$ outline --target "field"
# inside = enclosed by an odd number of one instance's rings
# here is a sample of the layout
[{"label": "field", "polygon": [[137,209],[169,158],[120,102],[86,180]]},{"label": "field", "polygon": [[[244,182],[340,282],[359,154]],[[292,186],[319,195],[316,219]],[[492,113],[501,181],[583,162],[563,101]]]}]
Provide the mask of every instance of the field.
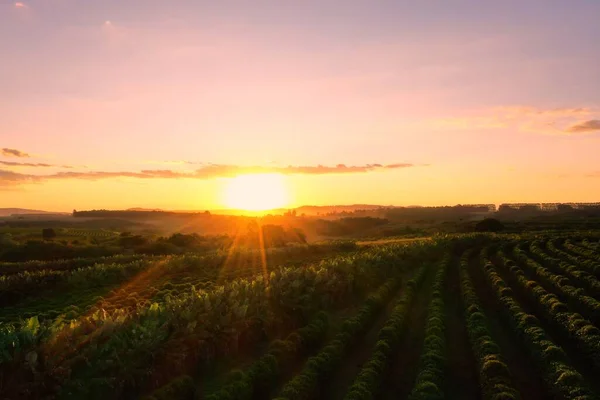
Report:
[{"label": "field", "polygon": [[595,399],[600,397],[600,297],[600,235],[589,231],[567,234],[545,233],[514,235],[477,234],[435,237],[429,240],[366,242],[357,247],[346,244],[300,245],[276,249],[228,251],[162,256],[132,255],[52,261],[0,262],[0,399],[36,398],[79,399],[288,399]]}]

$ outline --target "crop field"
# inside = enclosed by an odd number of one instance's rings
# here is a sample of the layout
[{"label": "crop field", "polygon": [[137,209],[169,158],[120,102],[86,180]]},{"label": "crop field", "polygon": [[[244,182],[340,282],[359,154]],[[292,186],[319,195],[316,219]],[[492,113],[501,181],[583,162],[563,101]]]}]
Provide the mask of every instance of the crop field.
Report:
[{"label": "crop field", "polygon": [[[55,230],[57,240],[74,240],[88,239],[105,240],[117,238],[120,233],[104,229],[86,228],[61,228]],[[0,227],[0,234],[9,234],[13,238],[20,240],[42,239],[42,229],[38,227]]]},{"label": "crop field", "polygon": [[118,236],[118,232],[111,231],[102,229],[86,229],[66,228],[62,228],[58,233],[62,236],[86,237],[103,238],[109,238],[113,237]]},{"label": "crop field", "polygon": [[280,400],[323,399],[598,399],[600,390],[600,236],[592,231],[573,234],[473,235],[441,236],[428,240],[374,243],[340,249],[335,246],[317,245],[255,251],[250,250],[164,256],[122,255],[112,257],[0,264],[0,399],[276,399]]}]

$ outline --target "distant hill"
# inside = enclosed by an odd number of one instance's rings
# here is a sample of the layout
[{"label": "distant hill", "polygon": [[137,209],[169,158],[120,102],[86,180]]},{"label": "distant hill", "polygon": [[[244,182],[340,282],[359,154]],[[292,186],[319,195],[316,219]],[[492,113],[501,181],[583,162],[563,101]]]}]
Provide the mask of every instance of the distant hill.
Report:
[{"label": "distant hill", "polygon": [[66,214],[68,213],[52,212],[40,210],[27,209],[17,208],[0,208],[0,217],[5,217],[13,215],[20,215],[35,214],[62,215]]},{"label": "distant hill", "polygon": [[332,213],[351,212],[362,210],[373,210],[383,208],[393,208],[394,206],[377,205],[367,204],[354,204],[352,205],[343,205],[321,206],[301,206],[295,209],[298,214],[303,214],[311,215]]},{"label": "distant hill", "polygon": [[[267,213],[278,214],[282,214],[290,210],[295,210],[298,215],[323,215],[331,213],[352,212],[359,210],[376,210],[382,208],[393,208],[396,206],[363,204],[355,204],[351,205],[316,206],[308,205],[294,208],[280,208],[267,211]],[[210,210],[210,213],[228,215],[235,215],[252,214],[252,213],[244,210],[222,209],[217,210]]]},{"label": "distant hill", "polygon": [[[358,204],[354,204],[352,205],[314,206],[310,205],[302,206],[294,208],[280,208],[267,211],[267,213],[278,214],[282,214],[290,210],[295,210],[298,215],[304,214],[309,215],[322,215],[330,213],[353,212],[359,210],[373,210],[383,208],[394,208],[394,206],[386,205]],[[123,211],[140,212],[153,212],[176,213],[202,213],[206,210],[171,210],[154,208],[133,207]],[[212,213],[222,215],[251,215],[256,213],[246,210],[224,209],[214,209],[209,211]]]}]

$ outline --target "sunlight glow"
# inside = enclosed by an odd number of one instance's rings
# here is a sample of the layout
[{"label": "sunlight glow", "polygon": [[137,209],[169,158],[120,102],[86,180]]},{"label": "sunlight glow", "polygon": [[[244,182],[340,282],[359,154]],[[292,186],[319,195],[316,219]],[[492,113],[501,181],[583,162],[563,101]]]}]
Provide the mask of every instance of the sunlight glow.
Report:
[{"label": "sunlight glow", "polygon": [[229,180],[225,189],[224,198],[224,202],[227,207],[236,209],[254,211],[263,211],[287,206],[289,202],[288,190],[286,184],[284,176],[276,173],[267,173],[265,174],[251,174],[238,176]]}]

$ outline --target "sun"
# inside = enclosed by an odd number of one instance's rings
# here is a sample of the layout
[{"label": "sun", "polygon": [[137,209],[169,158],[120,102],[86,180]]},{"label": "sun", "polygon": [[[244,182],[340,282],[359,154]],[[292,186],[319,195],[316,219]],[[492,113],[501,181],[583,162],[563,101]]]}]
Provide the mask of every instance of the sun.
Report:
[{"label": "sun", "polygon": [[283,175],[275,173],[266,173],[262,174],[253,174],[241,175],[230,179],[225,189],[224,196],[224,202],[227,207],[235,209],[253,211],[262,211],[286,207],[289,202],[288,189]]}]

